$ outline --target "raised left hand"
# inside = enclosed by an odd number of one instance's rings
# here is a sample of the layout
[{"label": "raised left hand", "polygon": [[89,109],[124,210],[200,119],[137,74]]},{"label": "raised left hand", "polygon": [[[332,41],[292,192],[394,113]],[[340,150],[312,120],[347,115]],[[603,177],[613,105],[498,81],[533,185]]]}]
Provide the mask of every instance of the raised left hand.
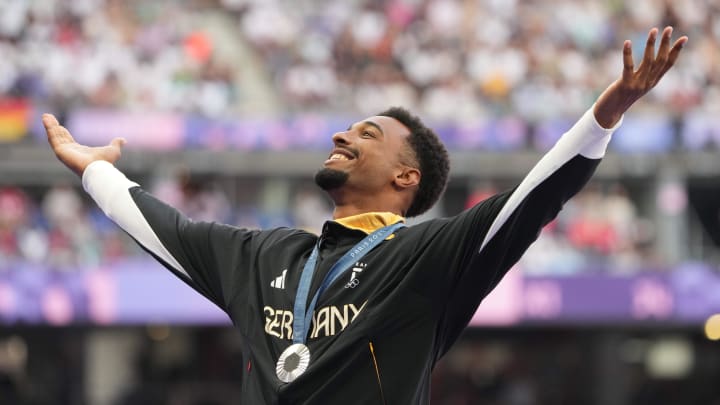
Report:
[{"label": "raised left hand", "polygon": [[681,50],[688,40],[688,36],[683,36],[676,40],[671,48],[670,44],[673,28],[669,26],[663,30],[660,45],[656,55],[655,50],[655,44],[658,33],[658,28],[650,29],[642,61],[636,71],[634,66],[631,40],[625,40],[623,47],[623,70],[620,78],[610,85],[598,98],[594,111],[598,123],[605,128],[612,128],[628,108],[657,85],[661,79],[677,60]]}]

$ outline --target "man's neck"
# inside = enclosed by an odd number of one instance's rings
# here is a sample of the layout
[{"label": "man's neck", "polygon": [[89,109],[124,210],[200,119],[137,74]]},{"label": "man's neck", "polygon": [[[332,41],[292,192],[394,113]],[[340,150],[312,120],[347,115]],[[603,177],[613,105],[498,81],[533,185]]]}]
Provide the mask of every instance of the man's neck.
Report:
[{"label": "man's neck", "polygon": [[376,206],[378,207],[360,207],[353,205],[336,205],[333,214],[333,219],[337,219],[344,218],[356,215],[368,213],[373,212],[387,212],[395,214],[400,216],[404,216],[400,209],[389,209],[386,207]]},{"label": "man's neck", "polygon": [[386,212],[395,214],[404,217],[404,207],[406,203],[396,196],[382,191],[366,192],[353,192],[344,188],[328,191],[328,194],[333,201],[335,206],[333,214],[333,219],[337,219],[371,212]]},{"label": "man's neck", "polygon": [[372,212],[336,219],[333,221],[349,229],[359,230],[369,234],[381,228],[400,222],[405,222],[405,218],[389,212]]}]

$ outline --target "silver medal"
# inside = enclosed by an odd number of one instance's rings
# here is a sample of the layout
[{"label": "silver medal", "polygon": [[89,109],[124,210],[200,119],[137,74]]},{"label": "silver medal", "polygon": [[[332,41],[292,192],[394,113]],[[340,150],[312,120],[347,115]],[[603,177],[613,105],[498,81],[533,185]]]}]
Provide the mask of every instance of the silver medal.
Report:
[{"label": "silver medal", "polygon": [[294,381],[299,376],[304,373],[308,366],[310,361],[310,351],[303,343],[295,343],[284,350],[277,361],[276,370],[276,374],[281,381],[287,383]]}]

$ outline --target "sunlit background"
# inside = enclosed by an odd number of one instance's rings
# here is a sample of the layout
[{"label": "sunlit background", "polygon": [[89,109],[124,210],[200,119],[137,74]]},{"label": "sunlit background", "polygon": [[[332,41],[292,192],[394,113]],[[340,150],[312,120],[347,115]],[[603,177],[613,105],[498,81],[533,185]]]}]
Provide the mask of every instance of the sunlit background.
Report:
[{"label": "sunlit background", "polygon": [[452,215],[498,191],[514,186],[539,158],[620,73],[622,40],[631,38],[637,61],[650,27],[670,25],[691,38],[676,67],[626,117],[593,181],[567,205],[479,310],[466,334],[434,370],[432,405],[539,405],[720,404],[720,15],[720,0],[546,1],[496,0],[0,0],[0,404],[195,405],[238,404],[243,363],[237,332],[229,327],[226,316],[160,267],[102,214],[82,191],[78,180],[53,157],[44,141],[39,114],[54,112],[80,142],[98,146],[119,135],[130,141],[118,166],[133,180],[192,217],[250,227],[294,226],[316,231],[331,214],[331,204],[310,180],[331,149],[330,136],[350,123],[394,105],[407,106],[435,127],[452,153],[452,177],[444,199],[423,219]]}]

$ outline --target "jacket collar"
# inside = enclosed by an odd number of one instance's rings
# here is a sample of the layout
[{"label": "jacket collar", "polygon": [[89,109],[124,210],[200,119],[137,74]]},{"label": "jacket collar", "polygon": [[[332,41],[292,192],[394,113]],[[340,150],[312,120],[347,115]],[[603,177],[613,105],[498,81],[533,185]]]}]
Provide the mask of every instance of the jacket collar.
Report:
[{"label": "jacket collar", "polygon": [[367,234],[369,234],[378,229],[399,222],[405,222],[405,218],[396,214],[388,212],[370,212],[346,217],[342,217],[333,221],[347,228],[361,231]]}]

